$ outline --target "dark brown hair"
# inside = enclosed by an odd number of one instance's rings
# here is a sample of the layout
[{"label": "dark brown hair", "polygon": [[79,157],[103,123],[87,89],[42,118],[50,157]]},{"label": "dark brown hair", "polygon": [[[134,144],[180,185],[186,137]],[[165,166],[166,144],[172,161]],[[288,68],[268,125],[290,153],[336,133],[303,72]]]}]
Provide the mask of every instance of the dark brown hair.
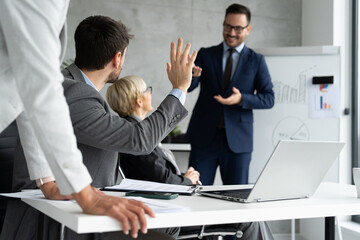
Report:
[{"label": "dark brown hair", "polygon": [[129,33],[128,28],[123,24],[105,16],[90,16],[82,21],[78,26],[75,32],[74,38],[75,42],[76,52],[75,64],[80,68],[88,70],[99,70],[104,68],[106,64],[108,64],[118,51],[123,54],[125,49],[129,45],[129,40],[133,37]]},{"label": "dark brown hair", "polygon": [[245,6],[239,4],[235,4],[235,3],[231,5],[226,9],[225,19],[228,14],[245,14],[247,18],[248,24],[250,23],[251,19],[251,13],[250,9]]}]

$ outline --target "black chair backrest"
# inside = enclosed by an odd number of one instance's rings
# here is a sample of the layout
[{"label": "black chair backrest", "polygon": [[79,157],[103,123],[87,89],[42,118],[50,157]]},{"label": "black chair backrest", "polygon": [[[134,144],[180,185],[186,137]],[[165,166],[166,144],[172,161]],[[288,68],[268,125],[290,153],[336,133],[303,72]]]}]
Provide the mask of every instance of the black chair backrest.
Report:
[{"label": "black chair backrest", "polygon": [[[16,145],[18,138],[18,132],[15,120],[13,123],[2,132],[0,134],[0,192],[2,193],[11,192],[12,187],[13,165]],[[6,207],[6,199],[0,199],[0,231],[1,231],[5,215]]]}]

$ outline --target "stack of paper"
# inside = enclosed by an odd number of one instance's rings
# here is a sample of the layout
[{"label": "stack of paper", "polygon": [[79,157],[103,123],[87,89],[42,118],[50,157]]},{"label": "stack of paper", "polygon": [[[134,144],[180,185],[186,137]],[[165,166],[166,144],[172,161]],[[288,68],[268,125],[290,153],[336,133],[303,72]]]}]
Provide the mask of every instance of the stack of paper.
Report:
[{"label": "stack of paper", "polygon": [[168,203],[168,201],[164,201],[151,199],[147,198],[139,197],[125,197],[143,202],[148,206],[156,213],[162,213],[181,212],[186,212],[190,211],[190,208],[184,206],[173,204]]},{"label": "stack of paper", "polygon": [[[179,205],[173,204],[169,204],[168,201],[155,200],[141,197],[125,197],[127,198],[136,200],[144,202],[147,205],[156,213],[161,213],[182,212],[187,212],[191,210],[187,207],[186,207]],[[0,196],[15,198],[27,199],[31,199],[43,201],[54,201],[52,200],[46,200],[41,190],[27,190],[27,191],[12,193],[1,193]],[[77,204],[74,199],[69,201],[67,200],[62,201],[58,200],[60,201],[56,201],[57,203],[68,204]]]},{"label": "stack of paper", "polygon": [[44,195],[43,194],[40,189],[35,189],[37,190],[25,190],[21,192],[9,193],[1,193],[0,195],[6,197],[16,198],[27,199],[45,199]]},{"label": "stack of paper", "polygon": [[123,179],[121,183],[118,185],[103,188],[106,190],[119,191],[132,191],[153,192],[159,192],[176,193],[184,195],[189,195],[193,194],[197,190],[197,186],[188,186],[171,184],[167,184],[148,181],[135,180],[131,179]]}]

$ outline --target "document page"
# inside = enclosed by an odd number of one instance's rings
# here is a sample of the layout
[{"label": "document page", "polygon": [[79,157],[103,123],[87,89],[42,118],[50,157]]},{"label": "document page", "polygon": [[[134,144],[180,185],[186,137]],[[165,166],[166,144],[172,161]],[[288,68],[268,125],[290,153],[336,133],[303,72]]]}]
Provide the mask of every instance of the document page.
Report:
[{"label": "document page", "polygon": [[133,199],[135,200],[144,202],[147,205],[156,213],[162,213],[181,212],[189,212],[191,208],[183,206],[175,204],[169,203],[168,202],[170,201],[164,200],[156,200],[140,197],[125,197],[128,198]]},{"label": "document page", "polygon": [[[169,202],[168,200],[156,200],[140,197],[124,197],[127,198],[132,199],[144,202],[147,205],[156,213],[161,213],[182,212],[186,212],[191,211],[189,207],[179,205],[170,203]],[[42,201],[49,202],[55,202],[60,203],[66,205],[70,205],[72,204],[77,205],[76,201],[74,200],[50,200],[46,199],[40,189],[36,189],[38,190],[28,190],[20,192],[12,193],[0,193],[0,196],[14,198],[29,199]]]},{"label": "document page", "polygon": [[36,189],[38,190],[25,190],[21,192],[9,193],[1,193],[0,196],[15,198],[28,199],[45,199],[44,195],[43,194],[40,189]]},{"label": "document page", "polygon": [[106,190],[123,191],[140,191],[157,192],[161,192],[176,193],[190,195],[194,193],[196,188],[192,186],[187,186],[171,184],[167,184],[148,181],[137,180],[129,179],[123,179],[121,183],[118,185],[103,188]]}]

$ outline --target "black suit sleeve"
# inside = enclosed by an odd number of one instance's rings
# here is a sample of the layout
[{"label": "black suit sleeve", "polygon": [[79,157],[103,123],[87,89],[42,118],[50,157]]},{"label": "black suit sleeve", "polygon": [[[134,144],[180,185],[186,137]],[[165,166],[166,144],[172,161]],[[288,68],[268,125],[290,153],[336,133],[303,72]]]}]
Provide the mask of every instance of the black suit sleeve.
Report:
[{"label": "black suit sleeve", "polygon": [[192,182],[187,178],[181,175],[177,175],[171,163],[167,161],[161,152],[160,148],[156,148],[153,152],[148,155],[144,155],[136,156],[128,154],[120,153],[120,165],[126,177],[132,179],[151,181],[163,183],[185,185],[192,185]]}]

